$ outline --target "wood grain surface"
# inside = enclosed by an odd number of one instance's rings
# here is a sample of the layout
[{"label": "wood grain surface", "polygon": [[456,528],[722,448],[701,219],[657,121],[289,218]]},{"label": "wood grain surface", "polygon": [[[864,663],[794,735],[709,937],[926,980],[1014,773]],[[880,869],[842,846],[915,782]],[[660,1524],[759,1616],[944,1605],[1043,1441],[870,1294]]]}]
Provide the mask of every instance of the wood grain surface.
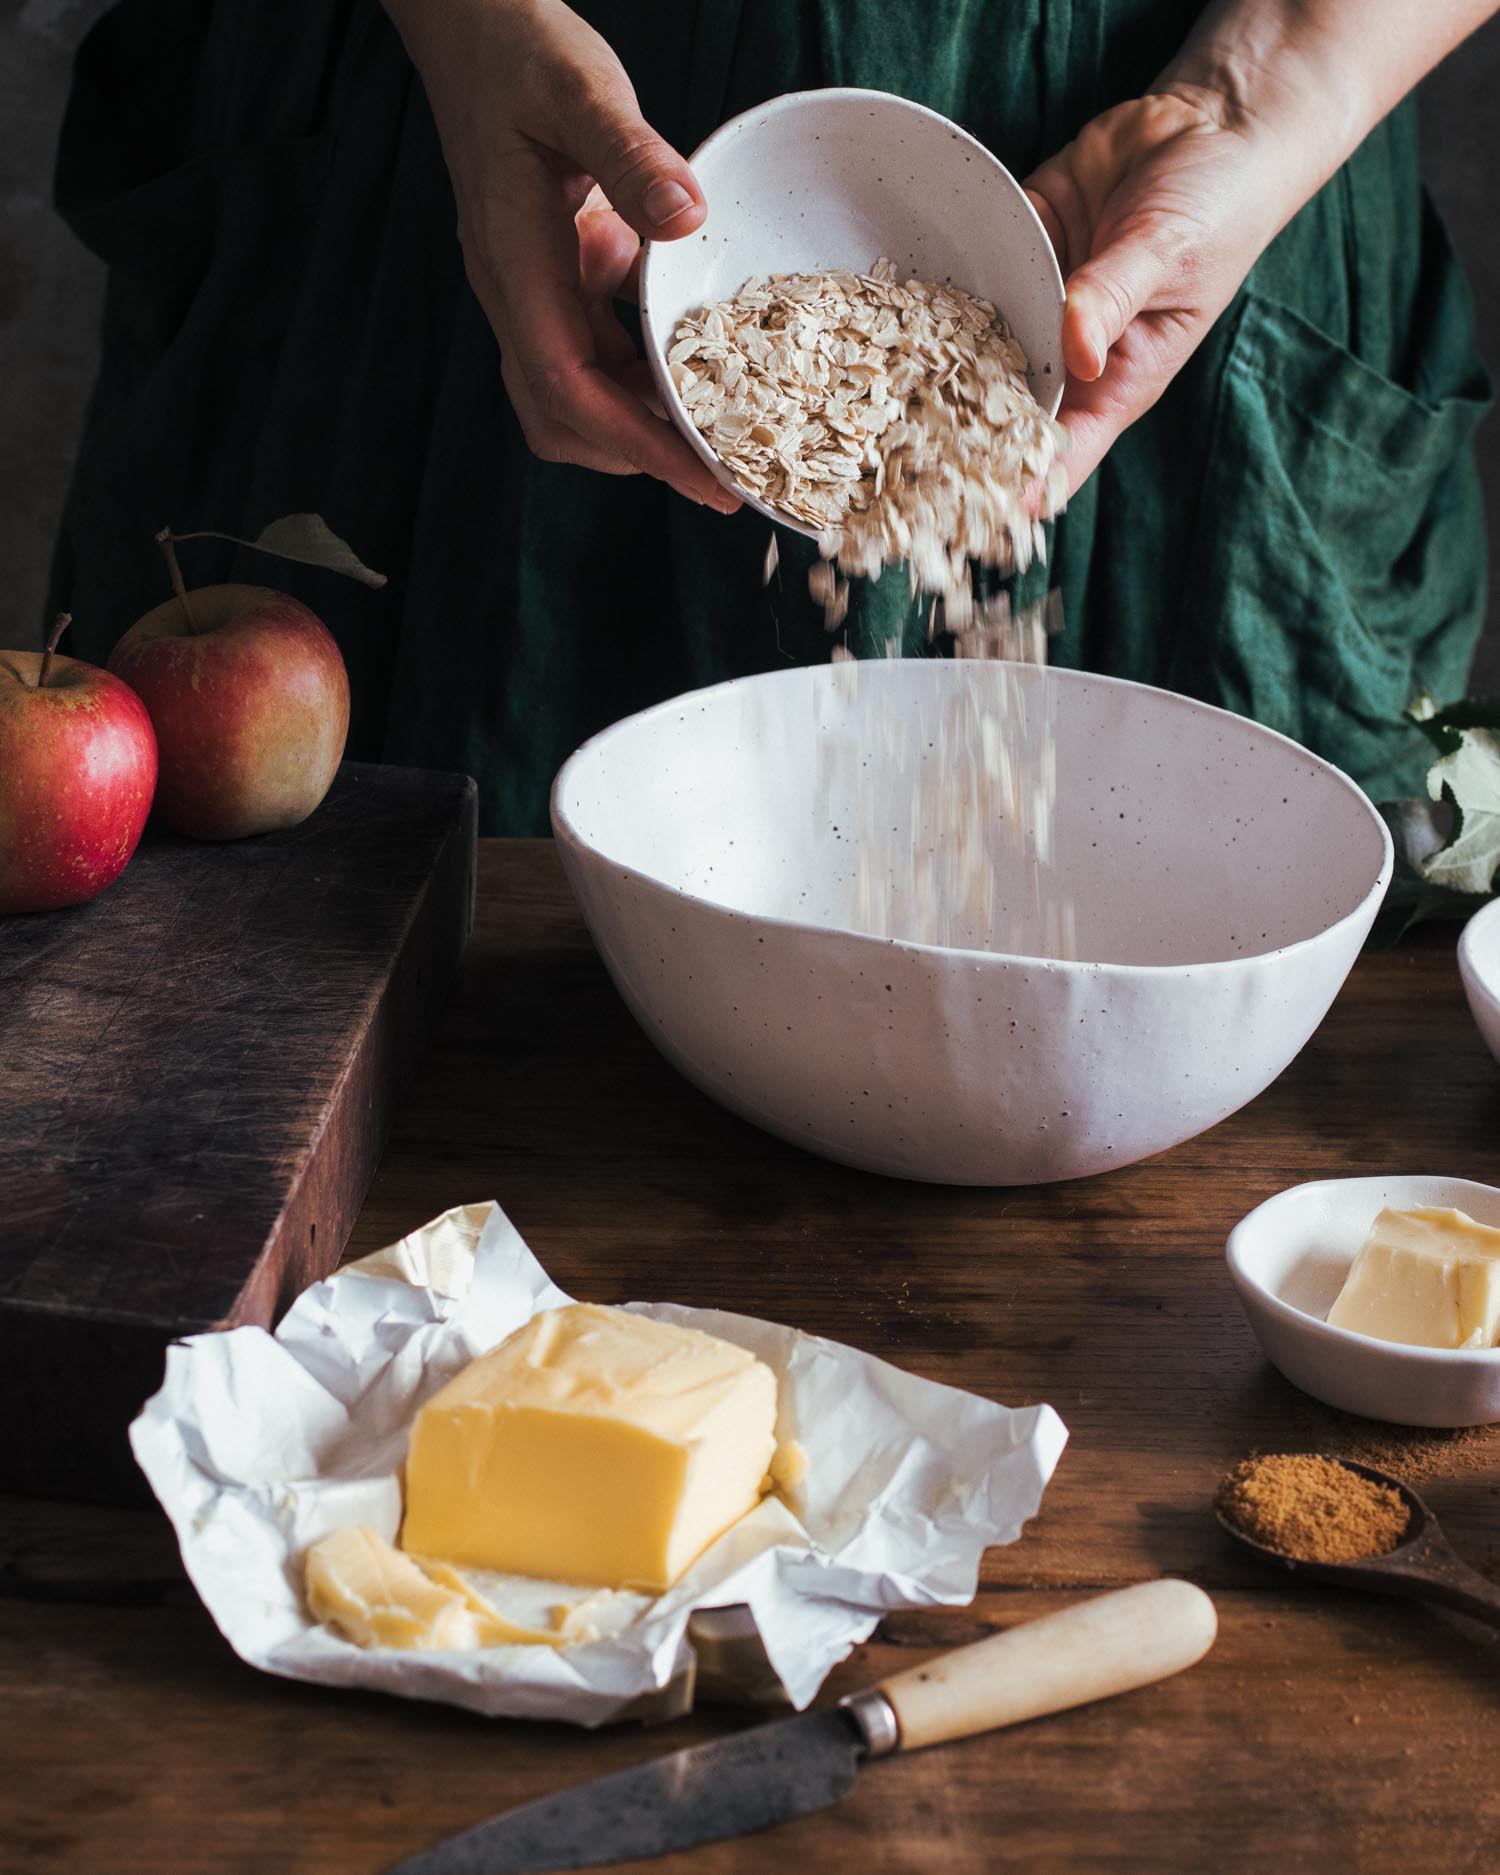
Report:
[{"label": "wood grain surface", "polygon": [[153,832],[119,882],[92,904],[51,915],[0,919],[0,1486],[109,1497],[139,1490],[124,1427],[159,1379],[164,1348],[173,1336],[240,1322],[268,1322],[303,1287],[335,1266],[375,1168],[403,1076],[409,1072],[462,952],[472,912],[476,812],[474,784],[460,776],[347,763],[320,809],[298,828],[252,840],[209,846]]},{"label": "wood grain surface", "polygon": [[[1097,1180],[1018,1191],[960,1191],[894,1183],[811,1160],[719,1111],[655,1057],[606,982],[545,844],[485,843],[477,928],[458,997],[404,1105],[349,1249],[363,1254],[457,1201],[499,1197],[558,1282],[586,1299],[672,1298],[778,1318],[867,1347],[918,1373],[1016,1404],[1050,1400],[1072,1435],[1039,1517],[1013,1547],[990,1551],[974,1608],[895,1617],[830,1680],[828,1697],[1090,1591],[1172,1572],[1202,1583],[1218,1602],[1222,1636],[1205,1662],[1179,1678],[1106,1704],[869,1768],[852,1799],[764,1836],[634,1866],[673,1875],[760,1875],[760,1871],[1124,1871],[1128,1875],[1494,1874],[1500,1863],[1500,1642],[1462,1618],[1369,1597],[1296,1589],[1232,1549],[1208,1511],[1218,1476],[1251,1448],[1330,1450],[1386,1462],[1412,1477],[1468,1560],[1487,1568],[1500,1556],[1500,1433],[1404,1434],[1328,1411],[1295,1391],[1261,1360],[1221,1267],[1225,1231],[1249,1206],[1298,1178],[1348,1172],[1431,1169],[1500,1182],[1500,1076],[1465,1012],[1448,932],[1363,961],[1301,1059],[1249,1109],[1170,1154]],[[745,1722],[720,1709],[651,1733],[488,1722],[446,1708],[280,1682],[236,1661],[196,1601],[158,1515],[0,1499],[0,1838],[4,1868],[127,1875],[362,1875],[498,1809]]]}]

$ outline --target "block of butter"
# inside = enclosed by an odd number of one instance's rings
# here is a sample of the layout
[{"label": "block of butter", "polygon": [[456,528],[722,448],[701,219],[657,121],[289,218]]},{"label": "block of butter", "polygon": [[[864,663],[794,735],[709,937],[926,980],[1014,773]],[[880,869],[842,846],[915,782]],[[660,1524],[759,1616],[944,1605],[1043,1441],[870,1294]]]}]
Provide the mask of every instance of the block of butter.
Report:
[{"label": "block of butter", "polygon": [[308,1607],[316,1619],[333,1626],[363,1648],[466,1650],[497,1645],[534,1644],[560,1646],[573,1636],[565,1625],[550,1633],[527,1629],[507,1620],[453,1570],[441,1564],[420,1565],[365,1525],[333,1531],[310,1547],[303,1566]]},{"label": "block of butter", "polygon": [[775,1451],[776,1385],[774,1373],[745,1349],[700,1331],[598,1305],[578,1304],[540,1313],[491,1352],[474,1361],[419,1409],[407,1457],[402,1545],[406,1550],[480,1568],[574,1583],[661,1592],[711,1543],[756,1504]]},{"label": "block of butter", "polygon": [[1378,1215],[1327,1318],[1330,1324],[1385,1340],[1435,1348],[1489,1348],[1500,1339],[1500,1231],[1486,1226],[1453,1208],[1415,1208],[1404,1212],[1387,1208]]}]

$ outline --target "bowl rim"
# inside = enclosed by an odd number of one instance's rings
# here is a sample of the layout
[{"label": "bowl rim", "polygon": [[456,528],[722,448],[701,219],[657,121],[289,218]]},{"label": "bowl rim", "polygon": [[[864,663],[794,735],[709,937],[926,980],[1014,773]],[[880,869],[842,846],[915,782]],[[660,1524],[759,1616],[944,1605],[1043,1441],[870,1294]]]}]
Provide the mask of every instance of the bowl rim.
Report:
[{"label": "bowl rim", "polygon": [[1477,1180],[1433,1172],[1396,1172],[1302,1181],[1276,1192],[1241,1217],[1227,1235],[1224,1257],[1232,1280],[1248,1311],[1259,1309],[1275,1320],[1302,1333],[1327,1338],[1332,1346],[1348,1348],[1363,1360],[1417,1366],[1434,1363],[1451,1367],[1471,1366],[1477,1371],[1493,1369],[1500,1358],[1500,1347],[1483,1349],[1434,1348],[1385,1340],[1332,1324],[1284,1300],[1262,1282],[1248,1265],[1245,1248],[1262,1213],[1298,1194],[1358,1185],[1390,1185],[1399,1181],[1439,1183],[1468,1192],[1481,1192],[1500,1201],[1500,1188]]},{"label": "bowl rim", "polygon": [[[881,105],[932,120],[967,145],[998,172],[1030,219],[1060,308],[1066,304],[1066,291],[1057,254],[1035,207],[1022,184],[998,157],[960,124],[932,108],[895,93],[869,87],[831,86],[806,88],[774,96],[733,115],[708,134],[687,157],[690,168],[722,141],[757,119],[771,119],[816,101],[878,101]],[[766,519],[816,540],[823,531],[784,514],[742,486],[720,457],[707,445],[686,412],[665,362],[671,335],[659,333],[652,308],[653,259],[656,249],[680,244],[644,241],[638,277],[638,305],[645,353],[658,393],[674,427],[721,482]],[[1067,382],[1060,352],[1050,402],[1041,406],[1055,418]]]},{"label": "bowl rim", "polygon": [[1500,897],[1491,900],[1468,918],[1459,934],[1456,951],[1461,976],[1471,997],[1476,996],[1500,1019],[1500,988],[1494,980],[1492,972],[1479,963],[1476,956],[1477,940],[1481,923],[1493,923],[1500,915]]},{"label": "bowl rim", "polygon": [[[857,931],[845,926],[743,911],[669,882],[626,861],[610,857],[583,837],[565,807],[563,795],[576,769],[607,739],[626,729],[740,686],[797,680],[803,672],[830,673],[838,667],[831,665],[795,665],[733,678],[674,696],[616,721],[587,738],[559,767],[549,795],[550,820],[557,843],[585,857],[598,856],[618,875],[735,922],[752,919],[769,929],[820,940],[837,938],[884,951],[894,950],[969,964],[1018,965],[1084,976],[1108,972],[1123,977],[1163,979],[1184,973],[1227,973],[1275,958],[1292,957],[1323,944],[1377,910],[1391,880],[1395,851],[1389,828],[1367,795],[1344,771],[1277,730],[1236,713],[1160,687],[1100,673],[1049,666],[1024,667],[1041,670],[1044,681],[1097,684],[1169,699],[1172,703],[1229,720],[1283,746],[1332,775],[1365,812],[1382,839],[1383,862],[1375,878],[1356,903],[1338,919],[1309,936],[1271,950],[1183,964],[1139,964],[1045,958],[1024,953],[944,946]],[[964,660],[913,659],[894,662],[962,665]],[[894,661],[877,659],[869,661],[885,669]]]}]

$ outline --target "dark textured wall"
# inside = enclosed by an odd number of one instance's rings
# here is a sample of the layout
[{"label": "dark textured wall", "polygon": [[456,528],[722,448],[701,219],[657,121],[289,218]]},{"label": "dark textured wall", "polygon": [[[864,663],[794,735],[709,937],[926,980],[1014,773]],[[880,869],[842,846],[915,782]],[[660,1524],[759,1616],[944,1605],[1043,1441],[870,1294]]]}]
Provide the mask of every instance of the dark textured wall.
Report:
[{"label": "dark textured wall", "polygon": [[48,561],[75,438],[90,384],[102,288],[102,269],[52,214],[49,201],[53,148],[64,101],[73,49],[92,20],[107,9],[99,0],[0,0],[0,569],[0,647],[34,643],[44,603]]},{"label": "dark textured wall", "polygon": [[[90,377],[101,290],[100,269],[49,212],[48,191],[53,143],[64,99],[72,50],[90,21],[105,9],[100,0],[0,0],[0,569],[0,646],[33,643],[39,623],[52,535]],[[1452,225],[1473,279],[1489,359],[1500,367],[1500,242],[1494,233],[1495,100],[1500,94],[1500,22],[1493,22],[1435,73],[1424,88],[1424,138],[1429,179]],[[1491,518],[1492,559],[1490,624],[1471,687],[1500,689],[1500,421],[1497,417],[1480,434]]]}]

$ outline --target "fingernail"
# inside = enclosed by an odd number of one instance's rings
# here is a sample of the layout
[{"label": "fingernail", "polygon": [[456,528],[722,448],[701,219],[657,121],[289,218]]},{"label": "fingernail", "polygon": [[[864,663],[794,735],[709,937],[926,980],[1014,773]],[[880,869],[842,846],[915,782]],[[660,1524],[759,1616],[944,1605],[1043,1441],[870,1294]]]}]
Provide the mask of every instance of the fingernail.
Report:
[{"label": "fingernail", "polygon": [[670,179],[660,179],[645,190],[644,205],[648,217],[654,226],[665,226],[693,204],[693,198],[684,186]]},{"label": "fingernail", "polygon": [[1082,368],[1079,375],[1090,381],[1097,379],[1102,374],[1106,357],[1106,349],[1101,328],[1091,320],[1081,324],[1078,333],[1078,346],[1082,354]]}]

